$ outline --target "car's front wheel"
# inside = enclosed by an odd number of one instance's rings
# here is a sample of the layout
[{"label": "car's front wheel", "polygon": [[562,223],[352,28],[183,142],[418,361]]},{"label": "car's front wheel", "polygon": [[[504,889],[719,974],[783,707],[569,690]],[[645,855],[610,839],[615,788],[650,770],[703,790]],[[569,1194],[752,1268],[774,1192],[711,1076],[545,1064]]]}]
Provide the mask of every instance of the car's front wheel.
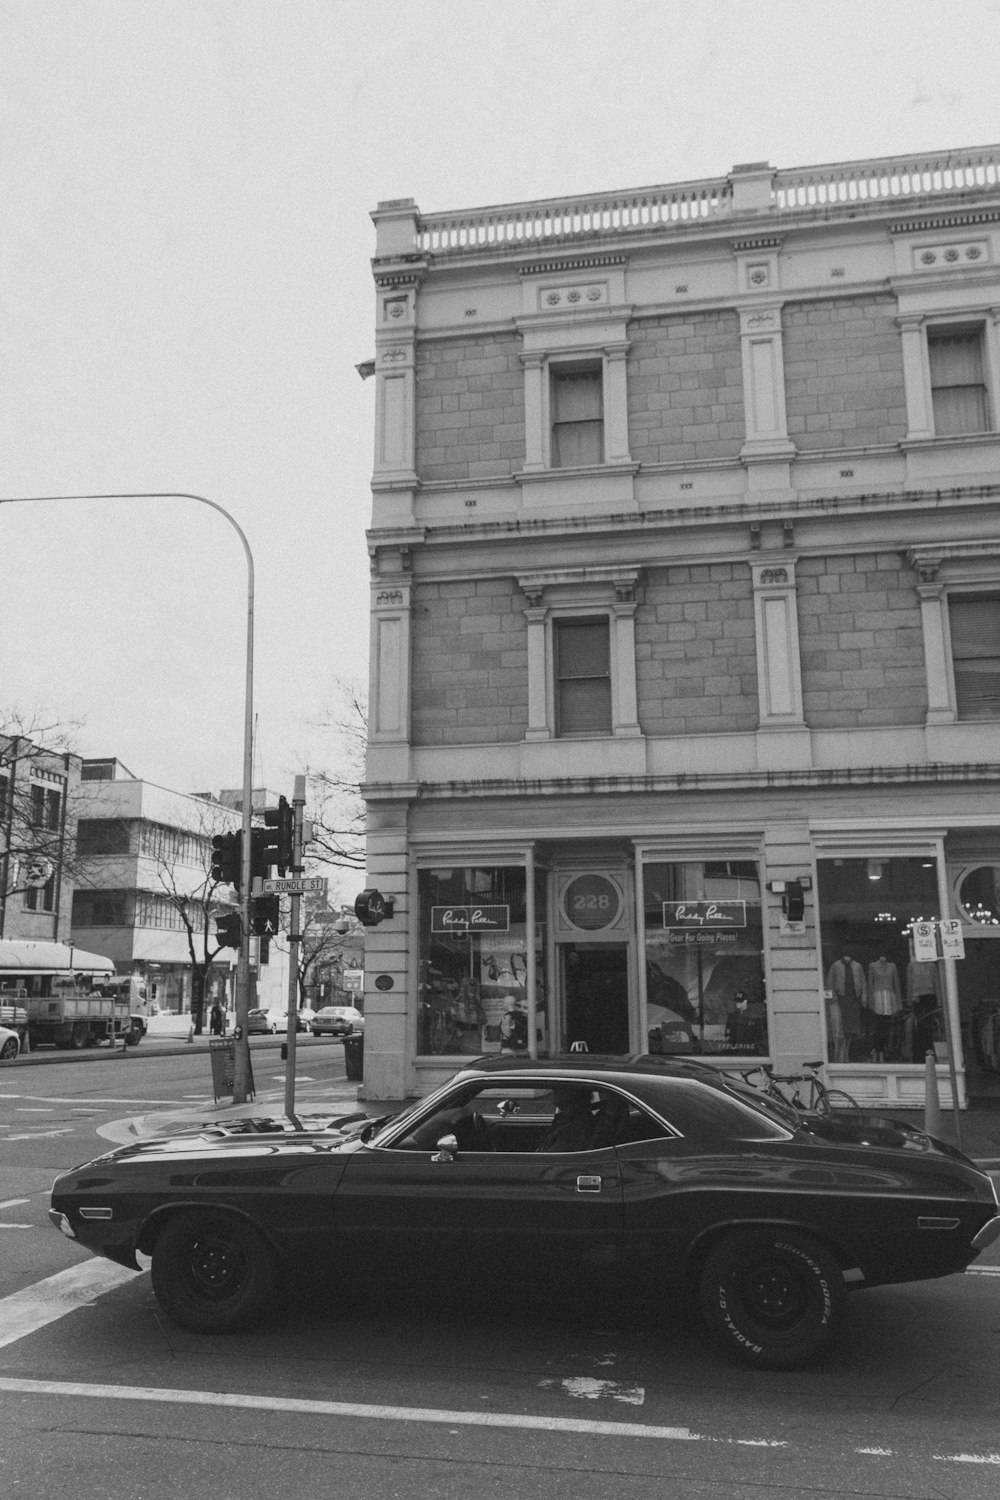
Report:
[{"label": "car's front wheel", "polygon": [[19,1048],[19,1044],[16,1037],[8,1037],[0,1048],[0,1060],[6,1061],[10,1061],[14,1059],[18,1056]]},{"label": "car's front wheel", "polygon": [[190,1212],[173,1219],[158,1237],[152,1254],[151,1277],[155,1295],[168,1316],[181,1327],[197,1333],[224,1333],[244,1328],[263,1313],[275,1289],[275,1268],[267,1244],[252,1226],[235,1217],[211,1212]]},{"label": "car's front wheel", "polygon": [[845,1298],[843,1276],[833,1256],[810,1236],[789,1230],[775,1229],[743,1232],[727,1237],[710,1252],[699,1278],[699,1298],[702,1314],[712,1334],[746,1363],[762,1368],[788,1369],[815,1359],[828,1345],[839,1323]]}]

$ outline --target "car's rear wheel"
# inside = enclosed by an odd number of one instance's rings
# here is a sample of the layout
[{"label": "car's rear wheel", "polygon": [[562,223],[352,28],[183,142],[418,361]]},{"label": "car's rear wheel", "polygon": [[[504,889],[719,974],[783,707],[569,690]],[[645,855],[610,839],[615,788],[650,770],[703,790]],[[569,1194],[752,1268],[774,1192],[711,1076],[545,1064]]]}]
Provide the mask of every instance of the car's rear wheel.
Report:
[{"label": "car's rear wheel", "polygon": [[7,1061],[11,1061],[17,1057],[19,1050],[19,1044],[16,1037],[7,1037],[0,1048],[0,1060]]},{"label": "car's rear wheel", "polygon": [[71,1037],[71,1047],[75,1050],[81,1050],[87,1045],[89,1034],[89,1028],[86,1022],[76,1022],[73,1027]]},{"label": "car's rear wheel", "polygon": [[790,1369],[817,1357],[830,1342],[841,1317],[845,1296],[842,1275],[834,1257],[814,1239],[796,1231],[776,1229],[743,1232],[729,1236],[710,1252],[699,1278],[699,1300],[703,1316],[713,1336],[745,1362],[761,1368]]},{"label": "car's rear wheel", "polygon": [[151,1276],[154,1293],[167,1315],[180,1326],[197,1333],[228,1333],[247,1326],[262,1314],[275,1289],[274,1261],[265,1242],[253,1227],[239,1219],[220,1213],[190,1212],[173,1219],[160,1234],[153,1249]]}]

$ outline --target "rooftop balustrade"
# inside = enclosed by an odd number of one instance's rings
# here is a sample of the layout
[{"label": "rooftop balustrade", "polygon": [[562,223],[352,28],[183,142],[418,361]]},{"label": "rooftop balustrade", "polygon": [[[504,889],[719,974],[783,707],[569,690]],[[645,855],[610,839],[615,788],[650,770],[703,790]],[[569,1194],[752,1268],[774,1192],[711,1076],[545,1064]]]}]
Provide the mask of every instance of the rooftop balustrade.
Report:
[{"label": "rooftop balustrade", "polygon": [[381,205],[375,221],[382,219],[382,209],[408,209],[417,223],[413,250],[434,256],[576,242],[715,221],[740,220],[745,216],[769,221],[841,207],[888,204],[904,206],[905,201],[997,191],[1000,178],[1000,145],[780,170],[759,162],[736,168],[726,177],[668,185],[421,215],[415,205]]}]

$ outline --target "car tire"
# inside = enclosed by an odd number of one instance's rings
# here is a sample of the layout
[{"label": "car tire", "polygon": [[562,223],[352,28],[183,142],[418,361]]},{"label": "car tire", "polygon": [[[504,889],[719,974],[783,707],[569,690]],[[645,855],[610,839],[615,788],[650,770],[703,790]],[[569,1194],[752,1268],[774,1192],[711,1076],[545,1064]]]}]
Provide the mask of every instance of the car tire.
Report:
[{"label": "car tire", "polygon": [[815,1359],[828,1346],[840,1322],[846,1294],[840,1268],[831,1253],[812,1238],[796,1231],[777,1228],[732,1234],[711,1250],[700,1274],[698,1292],[702,1314],[713,1336],[746,1364],[766,1369],[791,1369]]},{"label": "car tire", "polygon": [[19,1050],[19,1044],[16,1037],[9,1037],[4,1042],[0,1051],[0,1060],[5,1061],[12,1061],[18,1056]]},{"label": "car tire", "polygon": [[178,1325],[195,1333],[224,1333],[241,1330],[260,1317],[274,1297],[275,1269],[271,1253],[259,1233],[243,1220],[221,1213],[189,1212],[170,1220],[157,1240],[152,1253],[151,1278],[154,1292],[165,1313]]},{"label": "car tire", "polygon": [[70,1044],[73,1050],[82,1050],[86,1047],[89,1037],[89,1028],[85,1022],[78,1022],[73,1025]]},{"label": "car tire", "polygon": [[134,1047],[138,1046],[144,1033],[139,1025],[132,1024],[125,1034],[125,1045]]}]

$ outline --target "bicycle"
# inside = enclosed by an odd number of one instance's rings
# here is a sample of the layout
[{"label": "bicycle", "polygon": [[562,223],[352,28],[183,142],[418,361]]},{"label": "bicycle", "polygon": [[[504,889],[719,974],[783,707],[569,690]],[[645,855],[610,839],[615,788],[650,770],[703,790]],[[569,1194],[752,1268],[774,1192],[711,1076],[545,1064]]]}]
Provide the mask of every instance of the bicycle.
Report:
[{"label": "bicycle", "polygon": [[[776,1074],[771,1064],[763,1064],[740,1074],[746,1083],[799,1112],[829,1115],[835,1112],[861,1111],[857,1101],[845,1091],[826,1087],[817,1070],[822,1066],[821,1060],[803,1063],[803,1072],[784,1075]],[[754,1081],[758,1074],[765,1074],[766,1082],[762,1084]],[[800,1085],[809,1085],[806,1098],[800,1090]]]}]

